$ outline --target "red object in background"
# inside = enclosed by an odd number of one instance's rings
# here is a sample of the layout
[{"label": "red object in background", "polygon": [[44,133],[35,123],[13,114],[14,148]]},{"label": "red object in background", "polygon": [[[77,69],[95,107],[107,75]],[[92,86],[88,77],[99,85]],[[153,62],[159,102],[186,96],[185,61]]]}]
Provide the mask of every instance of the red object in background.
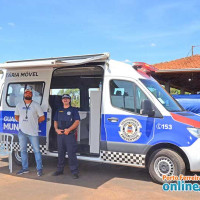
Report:
[{"label": "red object in background", "polygon": [[153,72],[157,71],[157,70],[154,66],[150,65],[146,64],[148,63],[140,62],[134,62],[133,65],[134,69],[135,69],[140,72],[145,73],[148,75],[149,75]]}]

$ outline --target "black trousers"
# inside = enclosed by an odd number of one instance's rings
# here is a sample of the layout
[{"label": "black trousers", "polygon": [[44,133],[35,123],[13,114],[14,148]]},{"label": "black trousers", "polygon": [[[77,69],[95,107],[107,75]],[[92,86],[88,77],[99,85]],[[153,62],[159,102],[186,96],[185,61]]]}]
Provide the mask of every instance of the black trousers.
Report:
[{"label": "black trousers", "polygon": [[68,154],[68,161],[70,169],[72,174],[78,173],[78,161],[76,155],[77,148],[77,144],[75,136],[72,132],[71,134],[67,135],[57,135],[58,149],[58,161],[57,170],[59,171],[63,171],[64,169],[65,163],[65,159],[66,151]]}]

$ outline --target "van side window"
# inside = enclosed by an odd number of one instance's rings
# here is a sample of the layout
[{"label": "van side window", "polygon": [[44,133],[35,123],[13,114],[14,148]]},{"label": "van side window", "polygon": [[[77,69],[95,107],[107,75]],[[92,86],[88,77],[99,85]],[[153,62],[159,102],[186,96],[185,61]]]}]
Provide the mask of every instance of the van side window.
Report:
[{"label": "van side window", "polygon": [[27,87],[28,88],[32,89],[33,96],[33,100],[40,104],[42,103],[42,100],[44,88],[44,82],[26,82],[22,83],[11,83],[8,85],[6,99],[7,104],[11,107],[15,107],[19,102],[23,100],[24,91]]},{"label": "van side window", "polygon": [[134,97],[134,85],[133,83],[129,81],[119,80],[111,80],[110,83],[110,90],[111,102],[114,107],[117,107],[126,110],[130,111],[135,112]]},{"label": "van side window", "polygon": [[110,90],[111,104],[115,107],[121,108],[122,109],[140,114],[142,109],[141,106],[143,101],[147,99],[148,99],[144,92],[134,83],[129,81],[121,80],[111,80],[110,83]]}]

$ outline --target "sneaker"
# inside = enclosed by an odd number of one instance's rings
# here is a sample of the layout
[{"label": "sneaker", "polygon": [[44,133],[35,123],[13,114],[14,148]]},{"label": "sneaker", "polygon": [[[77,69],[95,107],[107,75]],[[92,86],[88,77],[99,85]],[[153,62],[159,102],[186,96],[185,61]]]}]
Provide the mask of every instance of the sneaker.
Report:
[{"label": "sneaker", "polygon": [[63,174],[63,171],[57,171],[52,174],[54,176],[58,176]]},{"label": "sneaker", "polygon": [[37,174],[39,177],[43,175],[43,174],[42,170],[38,170],[37,173]]},{"label": "sneaker", "polygon": [[22,169],[15,174],[20,175],[31,172],[27,169]]},{"label": "sneaker", "polygon": [[74,175],[73,173],[73,178],[76,179],[80,178],[79,177],[79,176],[76,172]]}]

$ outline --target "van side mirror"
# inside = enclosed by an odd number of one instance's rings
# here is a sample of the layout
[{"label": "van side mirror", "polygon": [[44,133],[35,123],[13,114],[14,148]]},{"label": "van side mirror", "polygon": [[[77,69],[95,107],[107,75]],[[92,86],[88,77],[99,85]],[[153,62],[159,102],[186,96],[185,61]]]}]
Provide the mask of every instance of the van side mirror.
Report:
[{"label": "van side mirror", "polygon": [[152,105],[150,101],[151,100],[146,99],[142,101],[141,106],[141,114],[146,115],[148,115],[150,117],[154,117],[155,113],[155,112],[152,107]]}]

